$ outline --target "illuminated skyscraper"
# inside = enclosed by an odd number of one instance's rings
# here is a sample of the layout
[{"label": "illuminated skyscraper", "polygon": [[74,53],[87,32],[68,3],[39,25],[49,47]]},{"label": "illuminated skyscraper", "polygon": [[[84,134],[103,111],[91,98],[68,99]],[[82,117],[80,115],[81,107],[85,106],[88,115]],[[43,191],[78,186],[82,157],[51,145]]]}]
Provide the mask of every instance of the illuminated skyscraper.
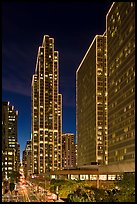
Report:
[{"label": "illuminated skyscraper", "polygon": [[83,59],[76,72],[76,118],[77,138],[77,142],[78,166],[89,165],[96,162],[100,164],[107,164],[108,160],[108,140],[107,135],[108,137],[107,130],[107,81],[106,58],[106,34],[102,35],[96,35],[89,48]]},{"label": "illuminated skyscraper", "polygon": [[23,157],[22,161],[24,173],[25,177],[30,176],[32,173],[32,141],[30,140],[28,141],[27,141],[25,149],[23,152]]},{"label": "illuminated skyscraper", "polygon": [[108,148],[108,164],[114,164],[124,162],[135,161],[135,2],[116,2],[112,4],[106,18],[107,38],[108,74],[108,139],[109,143]]},{"label": "illuminated skyscraper", "polygon": [[17,170],[19,173],[20,169],[20,145],[21,144],[17,143]]},{"label": "illuminated skyscraper", "polygon": [[17,142],[17,127],[18,111],[15,111],[14,106],[11,105],[10,102],[3,102],[2,105],[2,174],[3,178],[7,178],[11,177],[14,171],[18,171],[19,169],[19,156],[20,158],[19,151],[19,145]]},{"label": "illuminated skyscraper", "polygon": [[66,133],[62,134],[62,168],[65,169],[70,169],[76,167],[76,153],[74,139],[74,134],[70,133]]},{"label": "illuminated skyscraper", "polygon": [[42,46],[39,47],[38,51],[36,67],[35,73],[32,78],[32,165],[33,173],[39,174],[42,173],[47,173],[51,170],[61,169],[61,165],[62,149],[61,145],[62,123],[62,96],[59,92],[59,57],[58,51],[54,51],[54,39],[49,37],[48,35],[44,35]]}]

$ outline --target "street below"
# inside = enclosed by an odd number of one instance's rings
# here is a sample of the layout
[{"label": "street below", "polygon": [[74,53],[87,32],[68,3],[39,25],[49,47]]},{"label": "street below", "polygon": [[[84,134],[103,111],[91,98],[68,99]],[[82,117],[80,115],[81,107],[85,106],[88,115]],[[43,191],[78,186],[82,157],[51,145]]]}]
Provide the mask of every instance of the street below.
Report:
[{"label": "street below", "polygon": [[11,192],[9,190],[6,194],[2,195],[2,202],[57,202],[57,195],[48,191],[47,191],[41,187],[31,183],[30,181],[26,181],[25,179],[16,184],[16,189]]}]

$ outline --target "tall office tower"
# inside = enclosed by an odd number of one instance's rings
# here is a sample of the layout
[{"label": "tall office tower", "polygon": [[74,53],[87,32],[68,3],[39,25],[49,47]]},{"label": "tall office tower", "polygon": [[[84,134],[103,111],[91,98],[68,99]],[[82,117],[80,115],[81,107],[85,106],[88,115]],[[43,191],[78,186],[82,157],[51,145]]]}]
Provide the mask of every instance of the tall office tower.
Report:
[{"label": "tall office tower", "polygon": [[20,169],[20,145],[21,144],[17,143],[17,170],[19,173]]},{"label": "tall office tower", "polygon": [[32,78],[32,163],[33,173],[39,174],[42,173],[46,173],[48,176],[50,170],[54,170],[61,169],[61,159],[62,151],[61,147],[62,141],[61,143],[62,125],[62,96],[59,92],[59,56],[58,51],[54,51],[54,39],[49,37],[48,35],[44,35],[42,46],[39,47],[38,53],[35,73]]},{"label": "tall office tower", "polygon": [[32,141],[30,140],[28,141],[27,141],[25,149],[23,152],[23,164],[24,176],[27,177],[31,175],[32,173]]},{"label": "tall office tower", "polygon": [[15,111],[14,106],[10,105],[10,102],[2,102],[2,178],[8,178],[12,176],[13,172],[18,170],[18,151],[17,134],[17,125],[18,111]]},{"label": "tall office tower", "polygon": [[108,158],[108,141],[107,136],[108,138],[107,131],[107,81],[106,58],[106,35],[105,33],[102,35],[96,35],[91,44],[83,59],[76,72],[76,126],[77,130],[78,162],[78,166],[88,165],[93,164],[97,162],[100,164],[107,164]]},{"label": "tall office tower", "polygon": [[70,169],[76,167],[76,156],[75,147],[74,138],[74,134],[70,133],[65,133],[63,134],[62,135],[62,168],[65,169]]},{"label": "tall office tower", "polygon": [[108,138],[109,142],[108,149],[108,160],[109,164],[114,164],[118,162],[127,162],[135,160],[135,2],[116,2],[112,4],[112,5],[106,17],[107,25],[107,37],[108,69]]}]

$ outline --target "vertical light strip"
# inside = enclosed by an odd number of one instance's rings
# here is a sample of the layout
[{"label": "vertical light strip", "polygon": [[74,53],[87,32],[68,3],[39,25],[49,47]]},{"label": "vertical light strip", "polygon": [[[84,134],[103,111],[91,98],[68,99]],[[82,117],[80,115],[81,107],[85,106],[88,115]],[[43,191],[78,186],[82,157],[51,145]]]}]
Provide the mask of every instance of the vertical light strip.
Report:
[{"label": "vertical light strip", "polygon": [[77,139],[78,135],[77,131],[78,127],[77,126],[78,126],[77,121],[77,107],[78,109],[77,104],[77,76],[78,78],[77,73],[76,71],[76,143],[78,142],[78,137]]},{"label": "vertical light strip", "polygon": [[62,94],[60,94],[61,101],[60,99],[61,103],[60,101],[60,118],[61,116],[60,121],[61,124],[60,125],[60,144],[61,148],[60,146],[61,150],[60,148],[61,153],[60,156],[60,160],[61,170],[62,168]]},{"label": "vertical light strip", "polygon": [[113,2],[106,16],[106,18],[107,18],[109,14],[111,11],[111,10],[113,7],[115,3],[116,2]]},{"label": "vertical light strip", "polygon": [[106,138],[107,136],[106,143],[106,154],[107,152],[106,158],[107,156],[106,164],[108,164],[108,51],[107,53],[108,47],[108,27],[107,23],[108,13],[106,16],[106,88],[107,96],[106,100],[107,98],[106,103],[107,112],[106,115],[107,113],[106,119],[107,133]]},{"label": "vertical light strip", "polygon": [[[54,73],[55,75],[54,66],[54,60],[55,62],[54,55],[54,42],[53,44],[54,41],[52,41],[52,59],[53,57],[52,64],[52,98],[53,96],[52,101],[52,120],[53,124],[52,128],[53,126],[52,137],[52,171],[54,171],[54,166],[55,154],[54,149],[55,143],[54,138],[55,140],[54,136],[55,138],[54,127],[54,110],[55,112],[54,103],[55,103],[54,96],[55,93],[54,88],[54,77],[55,79]],[[52,39],[53,40],[53,38],[50,38],[50,41]]]},{"label": "vertical light strip", "polygon": [[97,106],[98,100],[98,98],[97,91],[98,93],[97,88],[98,84],[98,80],[97,75],[98,77],[97,72],[98,68],[97,64],[98,60],[97,55],[97,51],[98,43],[97,45],[98,41],[98,36],[97,35],[95,36],[96,42],[96,63],[95,61],[96,65],[95,64],[96,68],[96,162],[98,162],[98,104]]},{"label": "vertical light strip", "polygon": [[40,148],[40,95],[41,91],[40,82],[40,65],[39,56],[40,52],[40,48],[39,46],[38,55],[38,62],[39,60],[38,67],[39,65],[38,70],[39,74],[38,74],[39,76],[38,80],[39,88],[38,86],[39,89],[38,100],[39,98],[38,103],[39,115],[38,119],[39,117],[38,128],[38,136],[37,151],[37,163],[38,161],[37,169],[38,167],[37,172],[39,175],[40,171],[40,150],[39,152]]},{"label": "vertical light strip", "polygon": [[[59,60],[58,51],[56,51],[57,53],[57,154],[59,154],[60,150],[59,151],[59,146],[60,142],[59,144],[60,138],[60,132],[59,127],[60,119],[59,121],[60,117],[59,119],[59,113],[58,112],[60,108],[59,99],[59,93],[58,95],[59,91],[59,86],[58,88],[59,80]],[[59,169],[59,165],[58,167],[59,161],[59,155],[57,155],[57,169]]]},{"label": "vertical light strip", "polygon": [[[78,73],[76,70],[76,144],[78,144]],[[78,164],[78,161],[77,162]]]},{"label": "vertical light strip", "polygon": [[32,122],[32,173],[34,173],[34,121],[33,123],[34,117],[34,74],[32,77],[32,95],[31,93],[32,101],[32,105],[31,103],[32,109],[32,120],[31,118]]},{"label": "vertical light strip", "polygon": [[43,173],[47,172],[45,170],[45,162],[46,164],[45,157],[45,73],[46,65],[45,67],[46,62],[45,58],[46,54],[45,55],[46,51],[45,49],[46,49],[44,45],[43,48],[44,48],[43,51],[44,51],[43,56],[44,60],[43,58],[44,66],[44,71],[43,76],[44,80],[43,78],[44,82],[44,97],[43,112],[44,112],[43,115],[44,118],[43,119],[44,123],[43,128]]}]

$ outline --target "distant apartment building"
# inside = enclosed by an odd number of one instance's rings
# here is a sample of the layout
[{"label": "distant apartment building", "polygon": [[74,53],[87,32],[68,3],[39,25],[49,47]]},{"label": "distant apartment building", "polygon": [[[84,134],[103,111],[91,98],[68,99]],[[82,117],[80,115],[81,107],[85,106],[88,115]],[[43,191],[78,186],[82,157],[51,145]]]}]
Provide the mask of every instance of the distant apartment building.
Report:
[{"label": "distant apartment building", "polygon": [[107,48],[107,52],[108,82],[108,139],[109,143],[108,148],[108,164],[115,164],[123,162],[135,161],[135,2],[116,2],[112,4],[112,5],[106,17]]},{"label": "distant apartment building", "polygon": [[76,167],[76,155],[75,146],[74,139],[75,135],[71,133],[63,133],[62,136],[62,168],[65,169],[70,169]]},{"label": "distant apartment building", "polygon": [[2,102],[2,178],[8,178],[12,177],[13,173],[14,172],[19,170],[19,153],[18,149],[19,147],[17,141],[18,141],[17,134],[17,125],[18,113],[10,103],[11,102]]},{"label": "distant apartment building", "polygon": [[22,165],[23,163],[24,176],[27,177],[31,175],[32,173],[32,142],[30,139],[29,142],[28,140],[24,151],[23,152],[23,156]]},{"label": "distant apartment building", "polygon": [[103,164],[107,164],[108,160],[108,147],[107,112],[107,80],[106,57],[106,32],[102,35],[96,35],[91,44],[76,72],[76,126],[77,142],[78,166],[89,165],[95,163]]},{"label": "distant apartment building", "polygon": [[59,55],[58,51],[55,51],[54,46],[54,39],[49,37],[48,35],[44,35],[43,42],[41,46],[39,47],[38,52],[35,73],[32,78],[32,169],[33,173],[38,174],[43,174],[43,173],[48,175],[50,170],[54,170],[61,169],[62,165],[61,166],[62,156],[62,137],[61,139],[62,131],[62,96],[59,92]]}]

